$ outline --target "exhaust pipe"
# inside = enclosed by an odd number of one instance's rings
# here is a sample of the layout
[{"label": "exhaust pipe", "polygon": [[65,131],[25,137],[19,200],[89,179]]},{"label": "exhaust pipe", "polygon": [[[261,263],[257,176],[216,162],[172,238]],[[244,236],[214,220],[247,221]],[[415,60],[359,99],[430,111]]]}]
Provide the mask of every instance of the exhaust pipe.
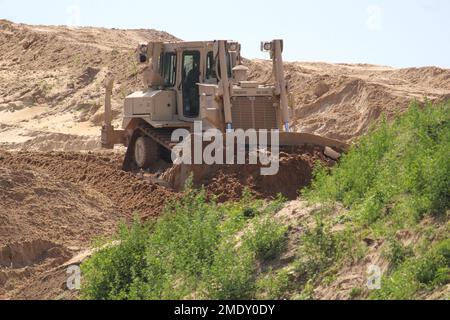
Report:
[{"label": "exhaust pipe", "polygon": [[102,135],[101,140],[102,148],[109,149],[114,149],[114,138],[115,136],[114,129],[112,126],[112,106],[111,102],[112,92],[114,84],[114,78],[108,76],[105,80],[105,87],[106,91],[105,96],[105,104],[104,123],[102,129]]},{"label": "exhaust pipe", "polygon": [[275,76],[277,84],[277,91],[279,91],[282,117],[282,121],[284,126],[285,132],[290,132],[289,123],[290,119],[289,114],[289,110],[287,93],[286,82],[284,74],[282,54],[283,48],[283,40],[273,40],[272,45],[272,52],[273,66],[275,70]]},{"label": "exhaust pipe", "polygon": [[222,85],[223,91],[224,117],[225,115],[226,132],[231,132],[233,129],[233,122],[231,108],[232,108],[230,96],[230,84],[228,74],[228,68],[226,54],[227,56],[226,46],[228,42],[221,40],[218,43],[218,51],[220,67],[221,72],[220,77],[220,81]]}]

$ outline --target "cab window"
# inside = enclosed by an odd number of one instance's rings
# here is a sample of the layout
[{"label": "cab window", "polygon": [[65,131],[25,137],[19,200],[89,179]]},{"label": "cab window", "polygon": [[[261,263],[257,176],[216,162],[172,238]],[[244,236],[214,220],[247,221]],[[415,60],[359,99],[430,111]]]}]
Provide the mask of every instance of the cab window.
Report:
[{"label": "cab window", "polygon": [[[208,80],[217,79],[216,64],[213,51],[209,51],[207,55],[207,59],[206,78]],[[227,57],[228,75],[229,78],[233,77],[232,76],[231,56],[228,53]],[[220,67],[220,65],[219,64],[218,66],[219,78],[221,73]]]},{"label": "cab window", "polygon": [[207,80],[216,79],[217,79],[214,56],[212,51],[209,51],[207,55],[207,59],[206,78]]},{"label": "cab window", "polygon": [[198,117],[200,112],[200,108],[199,89],[198,84],[200,81],[200,64],[201,60],[199,51],[184,51],[183,54],[183,59],[182,64],[183,68],[182,75],[182,80],[183,108],[183,112],[184,116],[190,118],[194,118]]},{"label": "cab window", "polygon": [[176,72],[177,60],[176,53],[172,52],[166,52],[168,53],[163,53],[161,56],[161,76],[163,77],[165,86],[168,87],[174,87],[176,83]]}]

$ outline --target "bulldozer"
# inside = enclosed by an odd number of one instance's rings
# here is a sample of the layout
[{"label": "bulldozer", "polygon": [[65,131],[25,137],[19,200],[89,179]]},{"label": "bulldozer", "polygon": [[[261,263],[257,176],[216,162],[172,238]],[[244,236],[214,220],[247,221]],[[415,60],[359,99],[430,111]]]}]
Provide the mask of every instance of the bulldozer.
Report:
[{"label": "bulldozer", "polygon": [[135,92],[125,98],[124,104],[122,130],[116,130],[112,125],[111,97],[113,89],[113,79],[106,80],[105,118],[101,136],[102,148],[111,149],[116,145],[124,145],[127,149],[122,170],[129,171],[147,169],[161,159],[170,160],[170,156],[179,141],[173,141],[172,135],[175,130],[184,129],[193,132],[194,123],[201,122],[203,130],[216,129],[225,135],[234,130],[275,130],[279,136],[279,147],[298,147],[304,145],[311,145],[322,148],[323,152],[336,160],[348,146],[343,142],[307,133],[292,132],[289,125],[291,112],[289,105],[288,88],[284,73],[282,55],[284,44],[282,40],[274,40],[261,43],[261,50],[269,53],[273,64],[273,83],[259,83],[255,81],[249,81],[249,70],[244,64],[241,55],[241,46],[237,41],[223,40],[195,42],[153,42],[140,44],[136,50],[136,60],[145,66],[143,73],[143,90]]}]

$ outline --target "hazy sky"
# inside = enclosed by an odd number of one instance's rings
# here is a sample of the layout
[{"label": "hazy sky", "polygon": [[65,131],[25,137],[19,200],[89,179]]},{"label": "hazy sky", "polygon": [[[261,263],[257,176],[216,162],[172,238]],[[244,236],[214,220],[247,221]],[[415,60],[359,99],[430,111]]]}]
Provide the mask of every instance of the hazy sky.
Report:
[{"label": "hazy sky", "polygon": [[126,0],[0,0],[0,17],[17,22],[32,24],[45,24],[93,26],[125,28],[152,28],[166,31],[182,39],[191,40],[236,39],[243,44],[243,55],[251,58],[267,56],[259,52],[259,41],[280,38],[285,39],[285,60],[361,63],[371,63],[401,67],[434,65],[450,68],[450,0],[278,0],[272,1],[230,0],[226,1],[198,0]]}]

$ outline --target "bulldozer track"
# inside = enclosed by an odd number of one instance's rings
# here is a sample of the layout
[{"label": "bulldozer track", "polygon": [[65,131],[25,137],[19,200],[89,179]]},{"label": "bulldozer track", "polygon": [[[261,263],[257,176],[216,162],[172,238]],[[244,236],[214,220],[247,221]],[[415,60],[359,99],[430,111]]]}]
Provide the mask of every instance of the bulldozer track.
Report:
[{"label": "bulldozer track", "polygon": [[157,129],[145,126],[142,126],[138,129],[147,136],[151,138],[155,141],[160,145],[169,151],[173,151],[172,150],[177,144],[176,142],[172,142],[172,134],[175,129]]},{"label": "bulldozer track", "polygon": [[137,139],[141,136],[146,136],[152,139],[158,143],[162,147],[172,153],[172,149],[178,144],[176,142],[172,142],[172,134],[175,129],[171,128],[172,129],[163,128],[165,129],[158,129],[143,125],[136,128],[129,142],[128,148],[125,157],[122,170],[130,172],[137,168],[135,168],[133,155],[134,153],[134,145]]}]

